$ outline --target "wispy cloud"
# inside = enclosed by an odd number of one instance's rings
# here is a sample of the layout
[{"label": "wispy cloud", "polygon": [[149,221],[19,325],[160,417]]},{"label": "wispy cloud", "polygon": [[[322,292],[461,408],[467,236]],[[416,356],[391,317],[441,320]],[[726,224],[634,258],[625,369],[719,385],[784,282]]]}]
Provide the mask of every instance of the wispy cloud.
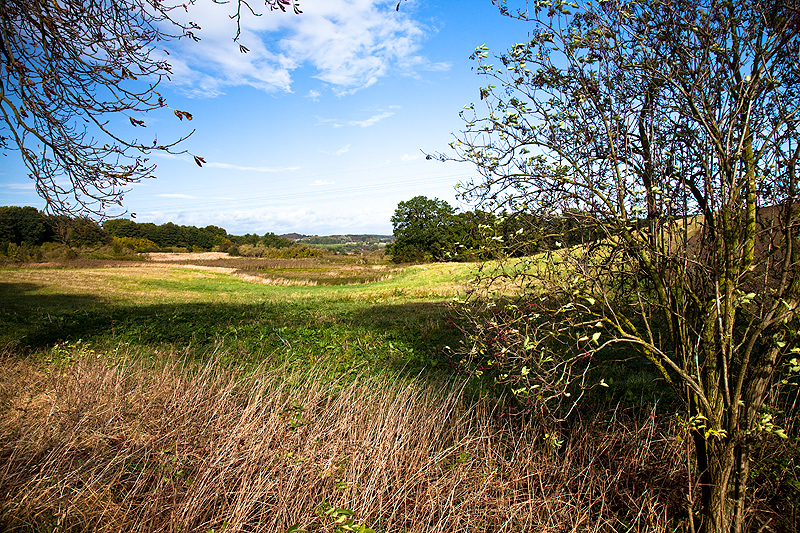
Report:
[{"label": "wispy cloud", "polygon": [[336,183],[334,182],[323,180],[316,180],[310,185],[315,186],[333,185]]},{"label": "wispy cloud", "polygon": [[408,154],[404,154],[401,158],[402,161],[413,161],[422,158],[423,156],[422,154],[418,154],[412,155]]},{"label": "wispy cloud", "polygon": [[178,193],[173,194],[167,193],[163,193],[165,194],[158,194],[155,196],[160,197],[169,198],[192,199],[197,199],[201,197],[196,196]]},{"label": "wispy cloud", "polygon": [[0,187],[6,188],[14,190],[34,190],[35,188],[34,184],[32,181],[28,183],[0,183]]},{"label": "wispy cloud", "polygon": [[392,112],[382,112],[384,113],[377,114],[365,120],[357,121],[351,121],[347,124],[351,126],[368,127],[373,126],[382,120],[391,116],[395,114]]},{"label": "wispy cloud", "polygon": [[[429,30],[413,17],[414,9],[395,10],[396,0],[304,0],[302,15],[269,11],[260,17],[243,16],[239,42],[248,48],[248,53],[241,53],[238,44],[230,41],[236,31],[235,23],[230,20],[231,5],[222,5],[211,2],[193,4],[187,14],[176,15],[196,23],[203,29],[197,32],[201,42],[180,41],[174,45],[173,53],[165,58],[171,63],[173,70],[171,78],[187,95],[195,97],[213,97],[224,93],[226,86],[249,85],[265,91],[292,91],[292,73],[303,66],[310,66],[314,71],[313,77],[323,81],[338,95],[350,94],[370,86],[392,71],[441,70],[450,67],[444,63],[432,63],[419,55],[420,44]],[[318,91],[310,91],[307,97],[318,98]]]},{"label": "wispy cloud", "polygon": [[334,151],[325,149],[318,149],[319,152],[327,155],[340,156],[350,151],[351,144],[347,144],[347,145],[339,149]]},{"label": "wispy cloud", "polygon": [[[203,163],[203,167],[216,168],[247,172],[275,173],[284,172],[289,172],[299,170],[301,166],[279,167],[255,166],[246,166],[220,162],[212,162]],[[192,162],[193,160],[188,154],[172,154],[157,152],[152,154],[153,156],[165,159],[178,160]]]},{"label": "wispy cloud", "polygon": [[347,127],[345,126],[354,127],[370,127],[385,119],[394,115],[394,112],[386,111],[384,112],[378,113],[366,119],[360,120],[350,120],[328,119],[316,117],[320,124],[329,124],[336,128]]},{"label": "wispy cloud", "polygon": [[424,70],[440,72],[445,72],[451,70],[453,64],[449,62],[437,62],[435,63],[427,63],[422,67]]},{"label": "wispy cloud", "polygon": [[219,168],[241,171],[257,172],[270,173],[290,171],[294,171],[299,169],[299,166],[289,167],[263,167],[243,166],[225,163],[215,162],[210,162],[205,164],[206,167]]}]

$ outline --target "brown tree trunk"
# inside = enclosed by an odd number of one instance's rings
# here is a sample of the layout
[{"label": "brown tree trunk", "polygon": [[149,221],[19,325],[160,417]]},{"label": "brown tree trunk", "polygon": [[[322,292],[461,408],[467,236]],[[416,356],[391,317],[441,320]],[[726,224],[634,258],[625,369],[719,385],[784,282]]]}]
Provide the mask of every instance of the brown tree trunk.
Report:
[{"label": "brown tree trunk", "polygon": [[747,482],[749,477],[750,469],[750,456],[751,448],[748,442],[736,446],[734,472],[735,476],[734,481],[734,491],[732,499],[735,507],[732,528],[732,532],[739,533],[744,531],[744,523],[746,499],[748,486]]},{"label": "brown tree trunk", "polygon": [[698,480],[701,490],[700,524],[695,526],[697,533],[741,533],[743,526],[743,509],[749,460],[747,448],[734,446],[727,438],[722,439],[711,436],[707,440],[702,430],[694,432],[693,436],[695,444],[698,473]]}]

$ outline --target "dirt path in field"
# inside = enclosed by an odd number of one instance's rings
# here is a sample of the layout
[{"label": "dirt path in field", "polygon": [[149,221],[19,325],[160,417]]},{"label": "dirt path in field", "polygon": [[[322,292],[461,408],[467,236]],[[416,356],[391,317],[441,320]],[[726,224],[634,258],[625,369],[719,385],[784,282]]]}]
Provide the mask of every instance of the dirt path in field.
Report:
[{"label": "dirt path in field", "polygon": [[194,260],[212,260],[230,258],[229,254],[222,252],[210,252],[188,253],[170,253],[154,252],[152,253],[143,254],[151,261],[156,262],[182,262]]},{"label": "dirt path in field", "polygon": [[292,280],[280,278],[275,279],[252,275],[233,267],[216,267],[188,264],[188,261],[206,260],[229,259],[229,254],[222,252],[202,252],[198,253],[148,253],[149,260],[141,265],[158,268],[180,268],[232,275],[245,281],[270,285],[291,286],[307,286],[316,285],[317,281],[297,280]]},{"label": "dirt path in field", "polygon": [[151,253],[145,254],[149,260],[141,264],[144,266],[166,268],[170,267],[229,274],[234,274],[237,269],[233,267],[214,267],[188,264],[189,261],[226,259],[230,256],[226,253],[220,252],[203,252],[201,253]]}]

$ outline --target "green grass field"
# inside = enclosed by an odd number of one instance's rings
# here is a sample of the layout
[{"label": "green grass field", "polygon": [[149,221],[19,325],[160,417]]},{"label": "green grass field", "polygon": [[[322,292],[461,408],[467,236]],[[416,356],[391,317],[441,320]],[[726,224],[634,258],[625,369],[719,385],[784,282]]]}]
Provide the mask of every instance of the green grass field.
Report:
[{"label": "green grass field", "polygon": [[[253,263],[188,260],[149,262],[78,261],[60,265],[27,265],[0,270],[0,530],[26,533],[97,532],[215,533],[221,531],[287,533],[395,533],[540,531],[674,531],[677,504],[669,495],[679,493],[684,474],[680,442],[659,438],[655,417],[632,421],[620,413],[610,425],[579,421],[566,428],[551,427],[537,419],[520,419],[500,398],[482,395],[480,384],[453,370],[453,349],[462,340],[449,304],[467,285],[473,264],[439,264],[402,267],[356,264],[340,259],[330,262]],[[332,285],[321,281],[345,279],[360,283]],[[364,284],[370,270],[381,280]]]},{"label": "green grass field", "polygon": [[[0,270],[0,341],[36,352],[58,344],[81,342],[109,349],[122,342],[146,351],[191,348],[190,353],[202,357],[210,351],[225,351],[231,363],[259,363],[265,359],[314,362],[331,358],[346,369],[365,365],[405,367],[411,370],[420,365],[436,364],[448,343],[457,342],[455,329],[448,325],[447,303],[462,290],[471,266],[450,264],[415,266],[393,271],[391,279],[374,283],[331,286],[274,286],[204,269],[214,267],[169,263],[140,263],[97,268],[23,268]],[[314,275],[319,265],[306,265],[306,271]],[[294,266],[293,276],[305,270]]]}]

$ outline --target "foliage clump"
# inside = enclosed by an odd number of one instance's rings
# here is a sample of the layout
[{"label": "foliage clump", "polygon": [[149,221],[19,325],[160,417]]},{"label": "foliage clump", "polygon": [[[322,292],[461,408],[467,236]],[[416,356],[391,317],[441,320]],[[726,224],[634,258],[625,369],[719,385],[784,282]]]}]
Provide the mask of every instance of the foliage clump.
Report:
[{"label": "foliage clump", "polygon": [[458,212],[445,201],[419,196],[399,203],[392,218],[394,230],[394,242],[385,248],[395,263],[446,261],[469,262],[506,257],[524,257],[541,251],[598,239],[602,233],[586,222],[580,214],[567,211],[555,217],[545,217],[524,211],[508,212],[502,209],[497,212],[480,208]]}]

